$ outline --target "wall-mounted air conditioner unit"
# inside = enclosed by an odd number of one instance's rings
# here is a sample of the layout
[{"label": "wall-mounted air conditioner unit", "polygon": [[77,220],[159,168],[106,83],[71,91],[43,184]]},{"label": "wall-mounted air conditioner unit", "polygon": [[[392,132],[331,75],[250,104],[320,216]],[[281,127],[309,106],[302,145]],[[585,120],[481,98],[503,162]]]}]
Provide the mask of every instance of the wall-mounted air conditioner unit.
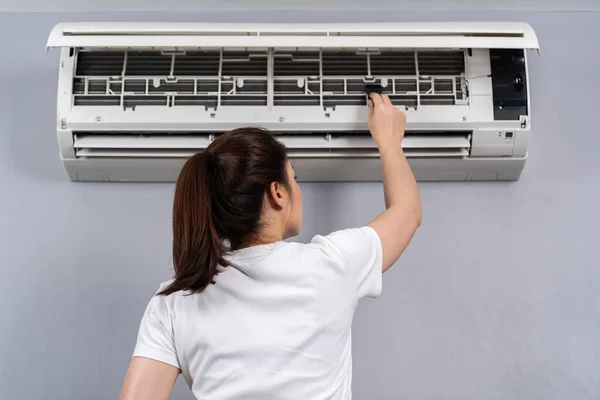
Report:
[{"label": "wall-mounted air conditioner unit", "polygon": [[217,135],[240,126],[256,125],[271,129],[287,147],[301,181],[361,181],[382,179],[377,149],[367,130],[367,85],[378,85],[407,115],[407,135],[401,143],[418,180],[518,180],[527,156],[531,121],[526,49],[539,49],[537,37],[529,24],[508,22],[422,23],[324,24],[81,23],[58,24],[51,32],[47,47],[61,47],[58,93],[58,135],[61,157],[72,181],[174,181],[187,157],[205,148]]}]

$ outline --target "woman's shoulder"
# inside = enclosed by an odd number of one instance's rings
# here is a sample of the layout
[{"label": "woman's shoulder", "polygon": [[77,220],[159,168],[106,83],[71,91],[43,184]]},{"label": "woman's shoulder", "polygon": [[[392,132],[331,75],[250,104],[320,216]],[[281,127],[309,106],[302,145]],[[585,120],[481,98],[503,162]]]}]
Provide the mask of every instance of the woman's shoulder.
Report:
[{"label": "woman's shoulder", "polygon": [[347,248],[352,249],[361,244],[379,240],[377,233],[370,226],[362,226],[364,227],[343,229],[335,231],[327,235],[315,235],[312,239],[309,245],[320,247],[325,247],[337,251]]},{"label": "woman's shoulder", "polygon": [[379,238],[376,232],[371,228],[367,226],[338,230],[326,235],[314,235],[308,243],[291,242],[286,244],[286,246],[281,248],[287,250],[288,254],[305,253],[320,256],[337,258],[341,261],[345,261],[345,254],[355,251],[359,251],[366,247],[370,247],[371,243],[379,242]]}]

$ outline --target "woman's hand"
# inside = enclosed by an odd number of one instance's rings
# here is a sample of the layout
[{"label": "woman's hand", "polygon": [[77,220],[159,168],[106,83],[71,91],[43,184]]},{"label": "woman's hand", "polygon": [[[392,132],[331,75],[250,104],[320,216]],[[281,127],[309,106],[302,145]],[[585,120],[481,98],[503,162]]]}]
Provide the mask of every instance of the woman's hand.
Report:
[{"label": "woman's hand", "polygon": [[371,133],[377,145],[380,149],[384,146],[393,144],[394,145],[401,143],[405,130],[406,118],[405,114],[395,107],[388,96],[384,94],[371,93],[369,104],[369,112],[368,125]]}]

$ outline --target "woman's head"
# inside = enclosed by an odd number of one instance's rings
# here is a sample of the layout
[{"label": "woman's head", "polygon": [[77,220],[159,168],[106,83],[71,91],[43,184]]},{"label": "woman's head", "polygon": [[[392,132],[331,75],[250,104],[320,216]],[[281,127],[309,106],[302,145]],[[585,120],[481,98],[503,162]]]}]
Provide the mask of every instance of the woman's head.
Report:
[{"label": "woman's head", "polygon": [[173,209],[173,258],[176,280],[161,294],[168,294],[181,290],[200,292],[211,283],[219,272],[219,266],[226,267],[224,240],[228,241],[230,250],[236,250],[244,247],[275,242],[299,234],[302,216],[301,192],[295,180],[293,168],[287,157],[285,147],[268,131],[258,128],[240,128],[227,133],[214,140],[205,151],[192,156],[183,167],[176,185]]}]

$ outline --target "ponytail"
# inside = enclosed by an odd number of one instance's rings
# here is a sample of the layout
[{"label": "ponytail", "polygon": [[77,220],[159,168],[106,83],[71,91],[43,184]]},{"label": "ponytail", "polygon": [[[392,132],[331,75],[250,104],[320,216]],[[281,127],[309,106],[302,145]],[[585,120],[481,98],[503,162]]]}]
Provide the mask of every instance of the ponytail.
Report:
[{"label": "ponytail", "polygon": [[[219,136],[213,140],[206,151],[193,155],[183,166],[176,184],[173,208],[173,261],[175,273],[173,282],[159,294],[167,295],[180,291],[199,293],[208,287],[222,270],[230,265],[225,258],[228,251],[235,251],[250,243],[260,230],[264,198],[270,184],[276,181],[287,185],[287,157],[285,147],[268,131],[258,128],[240,128]],[[224,240],[228,241],[227,248],[224,247]]]},{"label": "ponytail", "polygon": [[215,162],[213,154],[209,151],[204,151],[193,156],[186,162],[178,178],[175,191],[173,209],[173,261],[175,273],[175,280],[159,294],[166,295],[182,290],[188,290],[194,293],[203,291],[209,284],[214,283],[214,278],[220,271],[220,267],[226,267],[226,262],[223,257],[225,252],[222,241],[217,230],[211,209],[211,185],[215,172]]}]

